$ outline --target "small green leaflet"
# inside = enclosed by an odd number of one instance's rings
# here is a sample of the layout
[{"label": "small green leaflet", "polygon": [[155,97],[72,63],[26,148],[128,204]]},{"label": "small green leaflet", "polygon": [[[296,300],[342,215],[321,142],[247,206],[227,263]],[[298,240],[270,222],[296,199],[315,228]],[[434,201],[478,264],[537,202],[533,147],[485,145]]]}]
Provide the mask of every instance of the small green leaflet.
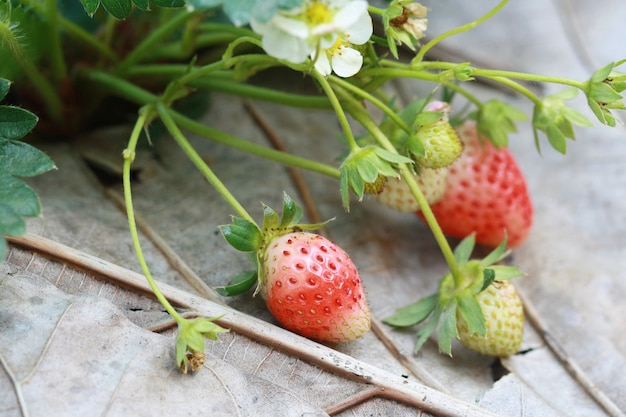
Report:
[{"label": "small green leaflet", "polygon": [[457,301],[453,298],[445,307],[443,311],[441,323],[438,336],[438,346],[440,351],[450,356],[451,356],[451,343],[452,339],[458,339],[458,334],[456,317],[457,309]]},{"label": "small green leaflet", "polygon": [[227,242],[236,249],[245,252],[254,252],[260,248],[262,240],[262,236],[261,232],[256,225],[244,219],[236,217],[233,217],[233,222],[232,224],[220,226],[219,228]]},{"label": "small green leaflet", "polygon": [[392,315],[384,319],[383,322],[394,327],[409,327],[420,323],[426,319],[433,311],[438,299],[438,294],[433,294],[423,298],[416,302],[400,308]]},{"label": "small green leaflet", "polygon": [[0,78],[0,100],[3,100],[8,92],[10,88],[11,83],[10,81],[3,78]]},{"label": "small green leaflet", "polygon": [[9,139],[18,139],[23,137],[34,128],[38,121],[38,118],[32,113],[22,108],[10,106],[0,106],[0,138]]},{"label": "small green leaflet", "polygon": [[132,5],[131,0],[101,0],[102,5],[109,14],[118,19],[124,19],[129,16],[132,10]]},{"label": "small green leaflet", "polygon": [[233,296],[241,294],[247,291],[252,288],[258,279],[258,272],[255,270],[250,270],[242,273],[232,278],[226,286],[221,287],[217,287],[216,290],[220,295],[227,296]]}]

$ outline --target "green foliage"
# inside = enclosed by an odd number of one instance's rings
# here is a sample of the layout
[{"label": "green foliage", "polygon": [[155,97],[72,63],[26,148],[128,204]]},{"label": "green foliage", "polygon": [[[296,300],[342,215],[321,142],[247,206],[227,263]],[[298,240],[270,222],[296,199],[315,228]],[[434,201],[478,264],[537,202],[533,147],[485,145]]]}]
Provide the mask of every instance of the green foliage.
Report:
[{"label": "green foliage", "polygon": [[43,57],[47,47],[48,40],[47,36],[48,26],[44,18],[32,8],[18,4],[10,6],[7,2],[0,2],[0,26],[11,33],[0,33],[0,77],[17,81],[23,80],[25,74],[21,66],[21,62],[28,60],[36,64]]},{"label": "green foliage", "polygon": [[532,122],[534,130],[535,142],[539,150],[539,144],[537,131],[539,130],[545,133],[551,146],[560,153],[566,154],[566,139],[575,139],[575,134],[573,129],[573,125],[585,127],[592,126],[592,123],[583,115],[565,104],[565,100],[570,100],[576,97],[578,91],[574,89],[568,89],[559,93],[547,96],[542,99],[540,104],[536,104],[534,109]]},{"label": "green foliage", "polygon": [[[54,164],[49,157],[32,146],[18,140],[32,130],[37,122],[37,117],[28,111],[17,107],[7,106],[0,106],[0,261],[6,256],[7,245],[3,235],[19,236],[24,233],[26,229],[23,218],[40,216],[41,209],[40,201],[34,190],[24,182],[21,178],[38,175],[54,168]],[[4,79],[0,79],[0,99],[7,95],[10,83]]]},{"label": "green foliage", "polygon": [[258,280],[258,272],[255,270],[248,270],[232,278],[226,286],[221,287],[217,287],[216,290],[220,295],[227,296],[232,296],[239,295],[251,289]]},{"label": "green foliage", "polygon": [[451,355],[451,340],[458,337],[457,320],[459,315],[467,322],[470,332],[481,336],[486,334],[485,319],[476,296],[483,291],[495,280],[502,280],[514,278],[524,275],[517,266],[493,265],[507,256],[509,252],[506,248],[506,239],[496,248],[480,261],[471,259],[475,244],[475,238],[473,234],[460,241],[454,251],[454,256],[460,270],[460,279],[456,279],[451,273],[446,274],[440,281],[439,289],[436,293],[425,297],[416,302],[400,308],[392,315],[382,321],[394,327],[411,327],[421,323],[425,324],[417,331],[416,353],[420,349],[428,338],[438,329],[438,345],[441,352]]},{"label": "green foliage", "polygon": [[508,146],[508,134],[517,132],[516,121],[523,121],[527,119],[526,114],[510,105],[499,100],[494,99],[483,103],[480,108],[477,115],[477,124],[478,132],[489,140],[496,147],[504,147]]}]

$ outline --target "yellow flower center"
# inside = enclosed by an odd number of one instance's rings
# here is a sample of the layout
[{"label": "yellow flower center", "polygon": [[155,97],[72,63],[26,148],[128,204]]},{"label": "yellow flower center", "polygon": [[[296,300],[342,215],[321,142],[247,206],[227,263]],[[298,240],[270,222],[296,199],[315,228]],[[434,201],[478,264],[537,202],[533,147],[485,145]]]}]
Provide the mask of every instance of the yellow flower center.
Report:
[{"label": "yellow flower center", "polygon": [[337,55],[335,54],[341,55],[342,49],[343,48],[350,46],[350,42],[348,40],[349,35],[345,34],[344,36],[338,36],[334,44],[329,48],[325,51],[331,56]]},{"label": "yellow flower center", "polygon": [[325,2],[321,1],[312,1],[310,5],[307,8],[305,12],[306,21],[311,25],[314,26],[326,23],[332,21],[333,16],[333,12]]}]

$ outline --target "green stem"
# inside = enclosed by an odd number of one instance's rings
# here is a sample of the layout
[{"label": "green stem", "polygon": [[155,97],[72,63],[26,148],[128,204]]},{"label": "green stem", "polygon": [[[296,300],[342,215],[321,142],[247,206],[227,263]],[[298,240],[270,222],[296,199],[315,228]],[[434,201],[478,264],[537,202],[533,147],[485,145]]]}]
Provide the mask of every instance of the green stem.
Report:
[{"label": "green stem", "polygon": [[61,46],[62,46],[60,37],[59,22],[59,15],[57,7],[57,0],[46,0],[45,9],[46,11],[45,15],[48,23],[47,42],[48,47],[47,50],[54,81],[58,85],[67,75],[67,68]]},{"label": "green stem", "polygon": [[[176,123],[183,128],[191,132],[238,150],[287,165],[304,169],[334,178],[339,178],[339,170],[334,167],[315,161],[293,155],[255,144],[204,125],[185,116],[169,108],[168,111]],[[110,93],[140,105],[152,103],[158,100],[157,96],[125,80],[103,71],[85,71],[84,76],[92,82],[101,85]]]},{"label": "green stem", "polygon": [[[232,71],[222,71],[216,70],[209,75],[187,83],[192,87],[213,91],[219,91],[250,98],[286,105],[291,107],[321,109],[330,109],[330,104],[326,96],[319,96],[299,94],[285,92],[232,80],[234,75]],[[152,65],[133,66],[125,73],[129,77],[165,77],[169,79],[173,79],[180,76],[188,71],[189,67],[186,65],[179,65],[156,64]]]},{"label": "green stem", "polygon": [[148,283],[157,299],[163,306],[166,310],[179,325],[186,320],[178,313],[161,292],[151,274],[143,253],[139,239],[135,217],[132,198],[131,183],[131,166],[134,159],[136,146],[141,133],[147,121],[148,110],[144,108],[140,113],[134,128],[131,134],[127,148],[123,152],[124,161],[123,170],[123,184],[125,204],[130,231],[137,258]]},{"label": "green stem", "polygon": [[507,4],[509,0],[502,0],[496,7],[480,18],[467,24],[458,27],[449,31],[443,33],[429,41],[426,45],[422,46],[412,61],[412,63],[417,63],[422,61],[429,50],[437,44],[447,38],[472,29],[494,16]]},{"label": "green stem", "polygon": [[182,133],[169,113],[167,108],[161,101],[157,101],[155,104],[159,116],[170,133],[185,153],[199,170],[216,190],[231,206],[241,217],[256,225],[254,220],[228,189],[213,172],[200,156]]},{"label": "green stem", "polygon": [[124,73],[128,68],[141,60],[155,48],[158,48],[158,44],[164,41],[163,40],[191,18],[198,15],[198,12],[188,12],[184,11],[177,14],[170,20],[158,27],[145,38],[137,47],[132,50],[118,66],[116,70],[119,73]]},{"label": "green stem", "polygon": [[356,86],[344,80],[334,76],[329,76],[328,78],[330,82],[339,86],[357,96],[372,103],[381,110],[403,130],[408,133],[410,131],[410,127],[399,117],[397,113],[383,102],[371,94]]},{"label": "green stem", "polygon": [[63,113],[62,115],[63,104],[57,92],[50,82],[28,57],[19,41],[14,35],[9,26],[4,21],[0,21],[0,44],[4,44],[4,46],[12,55],[30,82],[34,90],[36,90],[43,102],[47,115],[55,122],[59,124],[63,124]]},{"label": "green stem", "polygon": [[[405,164],[400,164],[399,168],[400,173],[407,184],[418,204],[426,222],[430,228],[433,235],[437,243],[454,278],[456,283],[461,283],[462,278],[460,270],[452,249],[434,215],[431,208],[413,176],[412,170]],[[356,103],[352,103],[349,108],[351,114],[377,141],[383,148],[392,152],[398,153],[394,146],[362,107]]]},{"label": "green stem", "polygon": [[317,80],[328,98],[336,114],[341,127],[346,137],[349,147],[352,152],[356,151],[360,148],[356,141],[344,111],[335,93],[325,77],[320,74],[317,70],[313,69],[312,72],[313,77]]},{"label": "green stem", "polygon": [[486,69],[474,69],[473,75],[482,77],[493,78],[512,78],[520,80],[525,80],[539,82],[544,82],[554,84],[566,85],[581,89],[584,87],[584,83],[579,81],[574,80],[561,77],[541,75],[528,73],[510,71]]},{"label": "green stem", "polygon": [[510,79],[503,77],[488,77],[492,80],[507,86],[525,96],[534,103],[541,105],[542,103],[541,99],[531,91],[527,88],[516,82]]}]

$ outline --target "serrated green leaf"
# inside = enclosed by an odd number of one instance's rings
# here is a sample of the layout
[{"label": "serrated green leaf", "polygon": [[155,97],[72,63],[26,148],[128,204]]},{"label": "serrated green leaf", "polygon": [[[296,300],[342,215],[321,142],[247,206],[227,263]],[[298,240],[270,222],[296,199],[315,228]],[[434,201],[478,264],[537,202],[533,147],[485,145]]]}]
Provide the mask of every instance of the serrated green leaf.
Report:
[{"label": "serrated green leaf", "polygon": [[0,78],[0,101],[4,99],[10,89],[11,82],[9,80],[2,78]]},{"label": "serrated green leaf", "polygon": [[467,322],[470,332],[483,336],[486,334],[486,327],[483,313],[479,303],[474,295],[466,293],[458,297],[458,311],[461,316]]},{"label": "serrated green leaf", "polygon": [[[7,204],[0,203],[0,237],[3,235],[19,236],[24,234],[26,230],[26,226],[21,216],[13,210],[13,208]],[[5,257],[0,256],[0,261]]]},{"label": "serrated green leaf", "polygon": [[114,17],[121,20],[129,16],[132,10],[132,5],[131,0],[101,0],[101,4],[102,4],[106,11]]},{"label": "serrated green leaf", "polygon": [[443,313],[438,335],[438,346],[440,351],[450,356],[451,356],[451,343],[452,339],[458,339],[458,333],[456,316],[457,304],[457,300],[451,300],[445,308]]},{"label": "serrated green leaf", "polygon": [[256,225],[244,219],[234,218],[233,224],[220,226],[219,228],[227,242],[236,249],[245,252],[252,252],[257,250],[260,248],[262,241],[262,234]]},{"label": "serrated green leaf", "polygon": [[39,216],[41,209],[39,198],[33,189],[21,180],[17,178],[5,175],[0,175],[0,201],[4,205],[10,206],[15,213],[23,217],[34,217]]},{"label": "serrated green leaf", "polygon": [[457,246],[454,251],[454,256],[456,260],[459,264],[464,264],[468,262],[471,256],[475,246],[475,235],[476,234],[472,233],[461,241]]},{"label": "serrated green leaf", "polygon": [[140,9],[144,11],[148,10],[149,8],[149,0],[132,0],[133,3]]},{"label": "serrated green leaf", "polygon": [[409,327],[420,323],[424,320],[431,314],[437,303],[438,298],[438,294],[434,294],[423,298],[416,302],[400,308],[396,310],[396,312],[383,320],[384,323],[395,327]]},{"label": "serrated green leaf", "polygon": [[152,0],[155,5],[166,8],[177,8],[185,6],[186,3],[185,0]]},{"label": "serrated green leaf", "polygon": [[100,2],[100,0],[80,0],[86,13],[90,16],[93,16],[97,10],[99,6]]},{"label": "serrated green leaf", "polygon": [[23,142],[0,139],[0,172],[6,175],[21,177],[29,177],[41,174],[55,168],[54,162],[44,153],[32,146]]},{"label": "serrated green leaf", "polygon": [[0,138],[11,139],[18,139],[23,137],[34,128],[38,120],[37,116],[27,110],[18,107],[8,106],[0,106]]},{"label": "serrated green leaf", "polygon": [[254,270],[250,270],[242,273],[232,278],[226,286],[221,287],[217,287],[216,290],[220,295],[227,296],[233,296],[241,294],[251,289],[258,280],[258,271]]}]

